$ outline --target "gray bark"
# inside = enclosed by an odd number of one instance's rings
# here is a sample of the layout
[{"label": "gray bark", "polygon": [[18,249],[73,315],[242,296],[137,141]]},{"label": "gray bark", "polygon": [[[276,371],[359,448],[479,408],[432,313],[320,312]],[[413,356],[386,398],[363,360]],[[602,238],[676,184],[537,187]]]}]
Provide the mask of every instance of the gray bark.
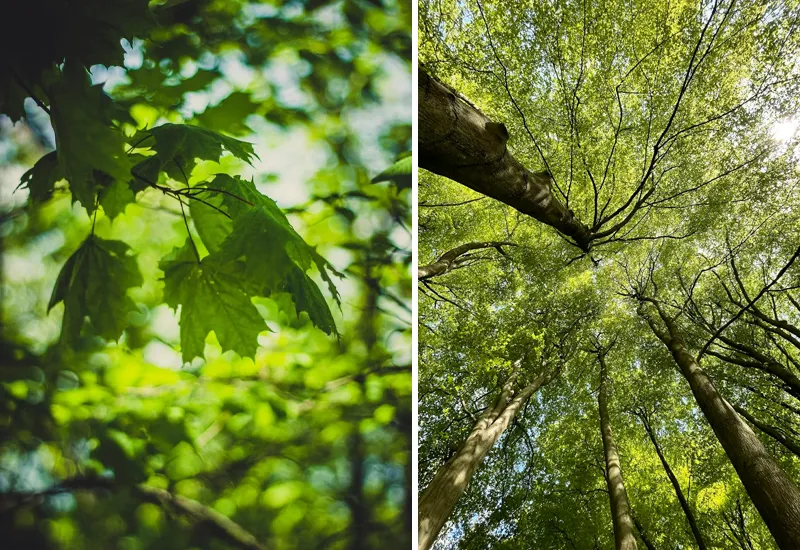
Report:
[{"label": "gray bark", "polygon": [[502,246],[516,246],[516,243],[506,242],[473,242],[460,245],[450,250],[443,254],[433,263],[418,267],[418,280],[423,280],[442,275],[453,269],[458,267],[469,257],[464,255],[473,250],[491,248],[495,248],[502,254]]},{"label": "gray bark", "polygon": [[573,240],[578,247],[588,252],[591,242],[590,230],[574,216],[573,212],[564,206],[552,192],[550,174],[546,172],[532,172],[524,166],[507,150],[509,134],[504,124],[494,122],[459,94],[420,68],[418,72],[418,89],[419,159],[420,167],[445,177],[506,204],[552,227]]},{"label": "gray bark", "polygon": [[682,374],[689,384],[695,398],[737,473],[753,503],[779,546],[783,550],[795,550],[800,548],[800,491],[767,451],[754,432],[717,390],[711,380],[688,350],[684,340],[676,324],[662,309],[657,301],[648,299],[656,308],[666,327],[666,331],[658,327],[649,317],[644,316],[652,330],[668,349]]},{"label": "gray bark", "polygon": [[605,353],[601,351],[598,355],[601,369],[600,376],[600,386],[598,394],[598,405],[606,468],[606,479],[608,488],[615,541],[615,549],[620,550],[637,550],[637,545],[634,532],[635,528],[629,503],[622,476],[620,459],[612,431],[608,409],[607,369],[605,359]]},{"label": "gray bark", "polygon": [[506,382],[493,406],[487,409],[478,419],[470,433],[456,453],[439,469],[419,500],[418,549],[423,550],[430,549],[482,461],[528,400],[538,389],[553,379],[554,373],[546,372],[539,375],[529,384],[515,392],[516,381],[521,365],[521,360],[515,370]]}]

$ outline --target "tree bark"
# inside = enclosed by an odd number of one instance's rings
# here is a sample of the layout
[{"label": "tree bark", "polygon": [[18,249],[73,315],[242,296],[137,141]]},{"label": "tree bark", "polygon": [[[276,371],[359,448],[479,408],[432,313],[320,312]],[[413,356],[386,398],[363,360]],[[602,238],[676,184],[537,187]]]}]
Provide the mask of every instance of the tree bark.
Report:
[{"label": "tree bark", "polygon": [[564,206],[552,192],[550,174],[546,172],[532,172],[521,164],[507,149],[508,132],[504,124],[494,122],[459,94],[420,68],[418,72],[418,87],[419,159],[420,167],[445,177],[506,204],[552,227],[573,240],[578,247],[588,253],[591,243],[590,230],[575,217],[572,211]]},{"label": "tree bark", "polygon": [[667,316],[657,301],[646,299],[653,303],[666,327],[666,331],[657,327],[654,321],[645,315],[645,319],[654,333],[665,345],[673,357],[680,371],[689,384],[695,399],[715,433],[756,508],[781,549],[794,550],[800,548],[800,491],[767,451],[753,431],[728,402],[719,393],[708,376],[689,352],[678,328],[671,318]]},{"label": "tree bark", "polygon": [[513,372],[504,385],[499,396],[491,407],[481,415],[468,436],[456,453],[439,469],[419,500],[418,550],[428,550],[433,544],[478,467],[523,406],[536,391],[554,378],[555,372],[545,372],[536,377],[533,381],[516,392],[514,390],[522,362],[518,361]]},{"label": "tree bark", "polygon": [[707,546],[698,527],[693,513],[683,493],[680,485],[664,455],[646,413],[644,413],[638,415],[653,445],[665,471],[673,487],[682,509],[698,546],[699,550],[706,550]]},{"label": "tree bark", "polygon": [[472,242],[463,244],[450,250],[443,254],[433,263],[418,267],[418,280],[425,280],[442,275],[459,266],[466,259],[464,255],[473,250],[491,248],[495,248],[503,255],[502,246],[516,246],[516,243],[506,242]]},{"label": "tree bark", "polygon": [[635,528],[627,495],[622,476],[620,460],[612,431],[608,409],[607,371],[605,359],[605,352],[601,351],[598,354],[601,369],[600,374],[600,386],[598,394],[598,403],[600,423],[606,467],[606,479],[608,488],[615,541],[616,550],[637,550],[637,545],[634,530]]},{"label": "tree bark", "polygon": [[800,444],[780,431],[776,427],[765,424],[754,417],[747,411],[738,405],[733,405],[734,409],[751,424],[780,443],[797,456],[800,457]]}]

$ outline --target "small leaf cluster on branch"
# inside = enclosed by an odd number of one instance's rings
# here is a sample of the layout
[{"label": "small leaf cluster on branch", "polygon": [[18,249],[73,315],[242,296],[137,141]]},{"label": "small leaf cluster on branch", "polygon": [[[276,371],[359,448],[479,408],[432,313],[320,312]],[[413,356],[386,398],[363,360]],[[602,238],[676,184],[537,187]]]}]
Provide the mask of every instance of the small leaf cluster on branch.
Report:
[{"label": "small leaf cluster on branch", "polygon": [[[244,356],[255,356],[258,334],[268,328],[252,301],[252,297],[268,297],[277,291],[290,293],[298,315],[305,310],[314,324],[328,334],[338,333],[325,297],[306,272],[315,265],[337,303],[339,298],[331,277],[338,272],[298,235],[276,203],[259,192],[252,181],[220,173],[210,182],[192,185],[189,181],[197,160],[218,162],[224,151],[249,164],[257,157],[251,144],[194,125],[167,123],[126,136],[122,125],[134,123],[127,111],[103,92],[102,85],[93,85],[86,67],[93,62],[120,62],[122,49],[116,36],[116,55],[89,59],[59,43],[47,59],[41,59],[38,71],[9,68],[10,82],[3,82],[0,104],[15,119],[22,117],[21,98],[29,94],[49,115],[55,134],[56,150],[43,156],[21,179],[35,205],[49,199],[61,179],[67,180],[72,197],[96,218],[98,207],[112,220],[147,189],[155,189],[178,201],[188,234],[187,245],[163,258],[160,265],[165,274],[165,299],[170,306],[181,311],[181,349],[185,362],[202,355],[207,334],[214,330],[221,345]],[[61,343],[72,346],[80,336],[86,316],[99,336],[116,341],[122,334],[127,313],[135,308],[126,291],[143,283],[135,257],[124,242],[98,238],[94,233],[94,220],[90,236],[66,262],[54,289],[49,308],[63,301],[65,309]],[[194,241],[188,222],[190,215],[203,247]],[[89,53],[97,44],[86,44]]]}]

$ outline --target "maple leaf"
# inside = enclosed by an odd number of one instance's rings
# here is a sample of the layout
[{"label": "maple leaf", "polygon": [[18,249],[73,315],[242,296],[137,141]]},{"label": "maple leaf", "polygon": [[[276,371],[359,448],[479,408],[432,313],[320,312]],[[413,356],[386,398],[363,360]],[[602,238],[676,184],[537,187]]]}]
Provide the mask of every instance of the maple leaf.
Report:
[{"label": "maple leaf", "polygon": [[57,158],[71,189],[74,199],[80,202],[90,213],[94,211],[99,185],[95,176],[95,172],[102,172],[114,180],[127,181],[130,177],[131,162],[125,152],[125,141],[122,133],[111,125],[112,100],[103,92],[101,86],[90,86],[87,72],[81,67],[65,65],[60,78],[48,89],[51,102],[51,119],[55,133]]},{"label": "maple leaf", "polygon": [[[218,245],[216,261],[228,262],[242,257],[246,259],[246,272],[248,277],[261,288],[265,296],[285,286],[291,293],[298,313],[307,311],[315,325],[329,334],[336,331],[330,311],[319,293],[306,289],[303,285],[314,284],[308,276],[300,277],[294,272],[298,267],[302,274],[314,265],[327,285],[333,299],[339,304],[339,293],[331,275],[342,276],[325,259],[296,232],[284,213],[273,200],[259,192],[254,183],[236,176],[219,174],[207,185],[211,192],[216,191],[221,199],[220,207],[230,214],[233,220],[232,230],[226,240]],[[325,316],[319,310],[323,305],[327,311]],[[215,238],[219,239],[220,233],[216,233]],[[316,301],[317,295],[322,301]]]},{"label": "maple leaf", "polygon": [[67,261],[58,276],[48,307],[48,311],[59,302],[64,301],[64,314],[61,340],[65,343],[74,343],[79,338],[84,320],[88,316],[98,335],[110,340],[118,340],[125,326],[127,313],[135,309],[134,303],[127,295],[127,288],[140,286],[143,281],[135,258],[129,254],[130,250],[127,244],[120,241],[103,239],[91,234],[81,246]]},{"label": "maple leaf", "polygon": [[210,256],[198,262],[189,243],[181,248],[174,250],[158,264],[164,272],[164,298],[166,303],[177,311],[180,306],[180,335],[183,361],[190,361],[195,357],[202,356],[207,335],[213,330],[222,348],[232,350],[244,357],[254,357],[258,346],[257,339],[259,333],[269,329],[242,284],[243,266],[239,263],[233,262],[222,265],[215,263]]},{"label": "maple leaf", "polygon": [[128,182],[115,181],[103,188],[99,194],[99,202],[107,216],[112,219],[118,215],[123,213],[127,205],[135,201],[134,194]]},{"label": "maple leaf", "polygon": [[189,211],[198,234],[209,252],[217,252],[228,235],[232,232],[233,226],[231,219],[224,215],[221,195],[210,192],[203,192],[194,196],[199,200],[190,200]]},{"label": "maple leaf", "polygon": [[315,282],[302,270],[294,267],[289,273],[285,281],[283,290],[291,294],[298,316],[301,311],[307,312],[312,323],[327,334],[338,333],[333,317],[327,303]]},{"label": "maple leaf", "polygon": [[59,164],[57,155],[54,151],[46,154],[38,160],[34,166],[23,174],[21,178],[21,186],[28,188],[31,202],[42,202],[50,198],[57,182],[64,178],[63,172]]},{"label": "maple leaf", "polygon": [[153,136],[153,142],[148,146],[155,151],[160,165],[159,169],[165,170],[172,179],[184,181],[195,165],[195,159],[210,160],[218,163],[224,149],[236,157],[250,164],[256,156],[252,144],[222,135],[207,129],[196,126],[168,123],[137,134],[133,139],[138,142],[143,140],[142,134],[149,134]]}]

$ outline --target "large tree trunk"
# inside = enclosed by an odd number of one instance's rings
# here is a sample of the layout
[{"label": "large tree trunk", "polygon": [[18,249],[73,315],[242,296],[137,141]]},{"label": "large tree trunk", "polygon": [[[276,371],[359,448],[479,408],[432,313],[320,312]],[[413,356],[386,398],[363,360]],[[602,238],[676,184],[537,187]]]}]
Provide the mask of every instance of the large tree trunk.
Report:
[{"label": "large tree trunk", "polygon": [[598,394],[598,405],[606,468],[606,478],[610,500],[612,520],[615,539],[615,546],[617,550],[637,550],[637,545],[634,530],[635,528],[627,495],[622,477],[620,460],[611,427],[608,406],[607,372],[604,351],[597,354],[601,366],[600,378],[600,386]]},{"label": "large tree trunk", "polygon": [[480,464],[520,410],[532,395],[542,386],[548,383],[555,375],[551,372],[542,373],[529,384],[516,392],[514,390],[521,365],[520,361],[503,387],[499,396],[492,406],[478,419],[469,435],[459,449],[438,471],[419,499],[419,550],[428,550],[434,543],[438,535]]},{"label": "large tree trunk", "polygon": [[588,251],[591,241],[589,229],[574,216],[573,212],[564,206],[551,191],[551,175],[546,172],[532,172],[522,165],[507,149],[508,131],[502,123],[493,122],[479,110],[456,92],[420,68],[418,72],[418,89],[419,159],[420,167],[445,177],[506,204],[556,229],[573,240],[583,251]]},{"label": "large tree trunk", "polygon": [[706,550],[707,548],[701,532],[698,527],[693,513],[683,493],[680,485],[664,455],[648,417],[646,413],[638,415],[653,445],[665,471],[673,487],[677,497],[689,524],[691,530],[697,543],[699,550]]},{"label": "large tree trunk", "polygon": [[786,550],[796,550],[800,548],[800,491],[767,451],[753,431],[734,409],[720,394],[694,357],[688,351],[678,328],[671,318],[664,312],[659,303],[653,300],[654,305],[666,327],[665,331],[656,326],[655,322],[645,315],[646,320],[655,334],[667,347],[684,377],[688,382],[695,399],[715,433],[756,508],[781,549]]},{"label": "large tree trunk", "polygon": [[450,250],[443,254],[433,263],[418,267],[418,280],[423,280],[442,275],[453,269],[459,267],[469,256],[464,255],[471,251],[480,249],[495,248],[503,255],[502,246],[516,246],[516,243],[506,242],[473,242],[463,244]]}]

